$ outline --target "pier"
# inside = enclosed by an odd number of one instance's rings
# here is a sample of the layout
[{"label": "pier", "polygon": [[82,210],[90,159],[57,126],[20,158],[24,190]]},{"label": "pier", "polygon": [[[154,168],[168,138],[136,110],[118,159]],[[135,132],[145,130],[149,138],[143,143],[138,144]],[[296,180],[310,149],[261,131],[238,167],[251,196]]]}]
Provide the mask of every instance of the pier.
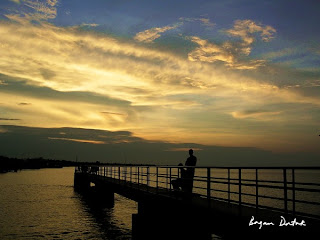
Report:
[{"label": "pier", "polygon": [[193,179],[193,192],[189,193],[179,190],[173,190],[171,181],[180,177],[179,167],[175,166],[112,165],[76,167],[74,178],[74,186],[76,190],[88,196],[97,204],[111,208],[114,204],[114,193],[119,194],[134,201],[138,202],[138,213],[132,216],[132,233],[133,239],[212,239],[213,235],[221,236],[225,239],[232,239],[241,237],[245,239],[266,238],[283,235],[290,237],[305,236],[320,232],[320,183],[319,179],[320,167],[204,167],[195,167],[195,175]]}]

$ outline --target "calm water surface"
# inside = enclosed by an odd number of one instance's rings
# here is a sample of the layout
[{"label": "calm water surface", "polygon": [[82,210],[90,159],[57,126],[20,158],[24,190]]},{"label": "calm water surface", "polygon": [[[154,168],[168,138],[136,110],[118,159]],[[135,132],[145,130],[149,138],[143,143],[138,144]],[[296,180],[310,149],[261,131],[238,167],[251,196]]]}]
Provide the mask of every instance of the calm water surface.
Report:
[{"label": "calm water surface", "polygon": [[115,204],[114,208],[97,209],[88,205],[78,193],[74,192],[73,185],[73,176],[74,168],[52,169],[26,170],[16,173],[12,173],[0,174],[0,240],[13,239],[103,239],[109,240],[126,239],[131,239],[131,217],[133,213],[137,213],[137,204],[119,195],[115,195]]}]

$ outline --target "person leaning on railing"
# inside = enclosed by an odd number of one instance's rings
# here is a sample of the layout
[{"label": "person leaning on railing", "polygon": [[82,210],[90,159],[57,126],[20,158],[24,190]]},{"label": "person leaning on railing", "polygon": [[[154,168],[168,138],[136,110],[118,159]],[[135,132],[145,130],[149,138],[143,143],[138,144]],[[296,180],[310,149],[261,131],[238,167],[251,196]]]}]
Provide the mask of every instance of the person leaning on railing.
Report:
[{"label": "person leaning on railing", "polygon": [[182,166],[184,165],[181,163],[179,163],[179,167],[178,169],[180,173],[180,178],[175,179],[171,181],[172,185],[174,190],[183,190],[184,188],[183,186],[184,180],[186,177],[186,171]]}]

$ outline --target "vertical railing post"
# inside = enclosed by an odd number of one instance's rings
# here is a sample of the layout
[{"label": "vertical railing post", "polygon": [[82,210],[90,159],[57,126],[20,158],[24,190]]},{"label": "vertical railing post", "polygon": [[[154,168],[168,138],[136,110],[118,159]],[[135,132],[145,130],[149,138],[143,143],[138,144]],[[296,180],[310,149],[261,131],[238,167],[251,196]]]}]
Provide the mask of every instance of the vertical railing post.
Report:
[{"label": "vertical railing post", "polygon": [[259,205],[258,201],[259,197],[258,186],[258,168],[255,169],[256,181],[256,208],[258,208],[258,203]]},{"label": "vertical railing post", "polygon": [[295,170],[296,169],[292,168],[292,210],[294,216],[295,214]]},{"label": "vertical railing post", "polygon": [[228,168],[228,203],[230,203],[230,168]]},{"label": "vertical railing post", "polygon": [[166,168],[166,189],[168,189],[168,168]]},{"label": "vertical railing post", "polygon": [[130,181],[132,184],[132,166],[130,166]]},{"label": "vertical railing post", "polygon": [[171,180],[172,176],[172,169],[171,166],[169,170],[170,172],[170,176],[169,180],[170,178],[169,184],[170,182],[169,187],[170,185],[170,190],[172,190],[171,182],[172,178]]},{"label": "vertical railing post", "polygon": [[121,168],[119,165],[118,170],[118,178],[120,183],[120,176],[121,178],[120,170],[121,172],[120,168]]},{"label": "vertical railing post", "polygon": [[239,181],[238,179],[239,187],[239,191],[238,189],[239,193],[239,205],[241,206],[242,199],[241,184],[241,168],[239,168],[238,173]]},{"label": "vertical railing post", "polygon": [[149,170],[150,170],[148,166],[147,169],[147,187],[149,191]]},{"label": "vertical railing post", "polygon": [[158,171],[158,167],[156,167],[156,187],[158,192],[158,186],[159,188],[158,181],[158,176],[159,172]]},{"label": "vertical railing post", "polygon": [[103,167],[104,171],[104,177],[106,177],[106,167]]},{"label": "vertical railing post", "polygon": [[207,169],[207,199],[210,207],[211,197],[211,169],[209,166]]},{"label": "vertical railing post", "polygon": [[137,181],[139,186],[140,180],[140,176],[139,178],[140,171],[140,167],[137,167]]},{"label": "vertical railing post", "polygon": [[283,168],[283,175],[284,191],[284,208],[286,214],[288,210],[287,199],[287,179],[286,168]]},{"label": "vertical railing post", "polygon": [[143,173],[144,167],[141,167],[141,184],[143,184],[143,175],[144,177]]}]

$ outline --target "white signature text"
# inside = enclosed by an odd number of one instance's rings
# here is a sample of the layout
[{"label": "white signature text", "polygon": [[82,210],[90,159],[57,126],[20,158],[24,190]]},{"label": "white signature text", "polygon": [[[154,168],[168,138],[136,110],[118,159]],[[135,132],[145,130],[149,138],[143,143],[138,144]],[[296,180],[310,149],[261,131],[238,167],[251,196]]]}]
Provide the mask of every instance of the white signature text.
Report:
[{"label": "white signature text", "polygon": [[[280,222],[278,226],[280,227],[293,226],[291,227],[298,226],[306,226],[306,222],[303,220],[299,221],[295,218],[291,221],[287,221],[282,215],[280,221]],[[273,226],[276,224],[273,222],[268,222],[256,220],[255,219],[253,215],[249,223],[249,226],[256,225],[258,225],[260,230],[263,226]]]}]

